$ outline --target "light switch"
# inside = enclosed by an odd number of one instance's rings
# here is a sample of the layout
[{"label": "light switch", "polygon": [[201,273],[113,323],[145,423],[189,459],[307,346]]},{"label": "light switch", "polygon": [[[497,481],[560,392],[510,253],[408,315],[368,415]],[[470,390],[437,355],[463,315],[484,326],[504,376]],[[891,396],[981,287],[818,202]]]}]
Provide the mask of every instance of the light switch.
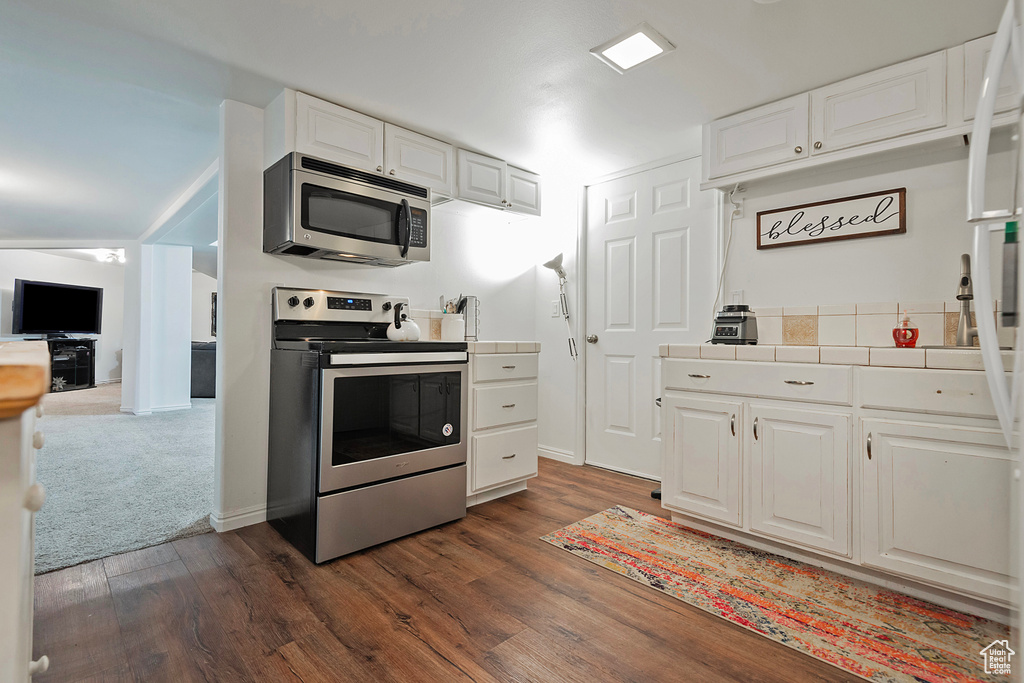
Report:
[{"label": "light switch", "polygon": [[561,312],[560,307],[559,300],[551,300],[551,318],[557,318],[561,316]]}]

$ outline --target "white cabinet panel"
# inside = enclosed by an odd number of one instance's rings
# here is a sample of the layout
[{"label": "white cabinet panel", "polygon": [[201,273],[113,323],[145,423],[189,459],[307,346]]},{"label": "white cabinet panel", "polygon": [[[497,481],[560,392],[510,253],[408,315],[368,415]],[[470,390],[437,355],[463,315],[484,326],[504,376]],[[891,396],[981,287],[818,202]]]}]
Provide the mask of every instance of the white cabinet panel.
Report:
[{"label": "white cabinet panel", "polygon": [[738,431],[741,421],[741,403],[690,398],[667,393],[663,398],[663,423],[671,432],[671,437],[665,440],[662,483],[662,499],[664,507],[682,512],[691,513],[737,527],[741,525],[740,462]]},{"label": "white cabinet panel", "polygon": [[888,67],[814,90],[811,94],[811,117],[813,124],[813,154],[819,154],[944,126],[946,121],[945,93],[946,83],[946,57],[944,51]]},{"label": "white cabinet panel", "polygon": [[458,165],[458,197],[464,199],[504,209],[507,196],[507,164],[503,161],[461,149],[457,151]]},{"label": "white cabinet panel", "polygon": [[852,366],[824,365],[806,363],[758,362],[669,359],[664,368],[664,383],[670,389],[721,394],[733,394],[807,402],[852,405]]},{"label": "white cabinet panel", "polygon": [[378,172],[383,171],[384,125],[382,121],[302,93],[296,93],[296,151],[365,170]]},{"label": "white cabinet panel", "polygon": [[[1009,594],[1010,483],[1013,463],[998,430],[869,419],[863,421],[864,446],[860,448],[864,479],[863,534],[862,552],[864,565],[912,576],[984,597],[1007,601]],[[870,434],[870,457],[865,442]]]},{"label": "white cabinet panel", "polygon": [[525,384],[519,384],[481,387],[473,389],[474,397],[474,429],[483,429],[516,423],[537,420],[538,386],[536,382]]},{"label": "white cabinet panel", "polygon": [[[984,79],[985,71],[995,36],[990,35],[968,42],[964,46],[964,120],[970,121],[974,119]],[[1003,72],[999,83],[995,105],[995,113],[1008,111],[1016,107],[1020,100],[1020,95],[1014,84],[1012,67],[1008,59],[1003,66]]]},{"label": "white cabinet panel", "polygon": [[473,449],[475,461],[474,471],[475,489],[480,490],[537,475],[537,455],[538,429],[536,425],[527,427],[485,434],[473,437]]},{"label": "white cabinet panel", "polygon": [[785,409],[751,404],[750,414],[756,425],[756,436],[751,445],[751,486],[750,521],[751,529],[775,537],[845,556],[850,554],[849,532],[850,522],[848,460],[849,415],[802,409]]},{"label": "white cabinet panel", "polygon": [[507,199],[509,209],[518,213],[541,216],[541,189],[540,176],[508,165],[507,170],[508,194]]},{"label": "white cabinet panel", "polygon": [[715,178],[808,157],[808,93],[803,94],[712,122],[705,127],[704,136],[708,178]]},{"label": "white cabinet panel", "polygon": [[476,354],[473,358],[473,382],[486,382],[534,378],[538,375],[539,354],[527,354]]},{"label": "white cabinet panel", "polygon": [[455,191],[455,151],[452,145],[391,124],[385,124],[384,133],[386,164],[386,171],[388,175],[416,184],[430,187],[433,192],[448,197],[453,196]]}]

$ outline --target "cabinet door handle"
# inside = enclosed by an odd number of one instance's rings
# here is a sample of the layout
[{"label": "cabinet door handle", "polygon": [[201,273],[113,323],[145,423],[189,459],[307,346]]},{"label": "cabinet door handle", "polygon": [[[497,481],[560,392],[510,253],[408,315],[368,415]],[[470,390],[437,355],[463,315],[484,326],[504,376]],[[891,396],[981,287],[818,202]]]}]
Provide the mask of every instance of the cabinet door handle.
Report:
[{"label": "cabinet door handle", "polygon": [[661,407],[662,405],[662,399],[661,397],[657,397],[655,400],[656,406]]},{"label": "cabinet door handle", "polygon": [[503,365],[502,368],[503,369],[509,370],[517,368],[516,367],[516,365]]},{"label": "cabinet door handle", "polygon": [[867,456],[870,461],[872,458],[872,435],[870,432],[867,436],[866,442]]},{"label": "cabinet door handle", "polygon": [[380,165],[378,165],[376,169],[378,172],[382,172],[383,171],[383,167]]},{"label": "cabinet door handle", "polygon": [[735,427],[736,417],[734,413],[731,417],[730,422],[730,426],[731,432],[733,436],[736,436],[736,431]]},{"label": "cabinet door handle", "polygon": [[33,448],[38,450],[44,447],[45,441],[45,437],[42,431],[35,431],[33,435]]},{"label": "cabinet door handle", "polygon": [[822,142],[818,141],[817,140],[814,144],[814,149],[821,149],[822,147]]},{"label": "cabinet door handle", "polygon": [[791,385],[804,386],[809,386],[815,383],[812,381],[792,380],[784,380],[784,382]]},{"label": "cabinet door handle", "polygon": [[758,439],[758,419],[756,416],[753,421],[753,434],[755,441]]},{"label": "cabinet door handle", "polygon": [[27,489],[24,495],[23,502],[23,506],[28,510],[34,513],[39,511],[45,502],[46,496],[45,488],[40,483],[35,483]]},{"label": "cabinet door handle", "polygon": [[698,374],[690,373],[688,376],[695,379],[708,379],[712,376],[709,375],[703,374]]},{"label": "cabinet door handle", "polygon": [[803,150],[801,146],[797,146],[794,148],[794,152],[797,154],[803,153],[802,152]]},{"label": "cabinet door handle", "polygon": [[506,456],[502,456],[503,461],[504,460],[507,460],[512,459],[516,457],[516,453],[513,453],[513,454]]},{"label": "cabinet door handle", "polygon": [[506,404],[501,407],[505,408],[514,408],[516,404],[514,403],[510,403],[512,404]]}]

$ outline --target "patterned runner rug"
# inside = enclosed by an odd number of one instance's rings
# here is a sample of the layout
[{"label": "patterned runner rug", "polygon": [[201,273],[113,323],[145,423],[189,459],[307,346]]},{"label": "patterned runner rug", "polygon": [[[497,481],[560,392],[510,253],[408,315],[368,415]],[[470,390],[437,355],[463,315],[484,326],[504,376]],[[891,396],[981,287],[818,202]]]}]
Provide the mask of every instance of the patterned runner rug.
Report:
[{"label": "patterned runner rug", "polygon": [[618,505],[542,537],[544,541],[811,656],[874,682],[1008,681],[1007,675],[986,674],[983,649],[1010,636],[1006,625],[939,606],[689,528],[658,517]]}]

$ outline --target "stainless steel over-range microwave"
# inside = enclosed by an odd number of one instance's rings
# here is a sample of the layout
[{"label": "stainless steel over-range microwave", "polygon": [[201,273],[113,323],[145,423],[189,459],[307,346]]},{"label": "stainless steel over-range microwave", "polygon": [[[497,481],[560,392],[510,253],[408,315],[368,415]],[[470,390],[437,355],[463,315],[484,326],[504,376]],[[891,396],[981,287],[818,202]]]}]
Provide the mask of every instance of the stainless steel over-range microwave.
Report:
[{"label": "stainless steel over-range microwave", "polygon": [[264,252],[392,267],[419,261],[430,261],[430,189],[298,153],[290,153],[264,172]]}]

